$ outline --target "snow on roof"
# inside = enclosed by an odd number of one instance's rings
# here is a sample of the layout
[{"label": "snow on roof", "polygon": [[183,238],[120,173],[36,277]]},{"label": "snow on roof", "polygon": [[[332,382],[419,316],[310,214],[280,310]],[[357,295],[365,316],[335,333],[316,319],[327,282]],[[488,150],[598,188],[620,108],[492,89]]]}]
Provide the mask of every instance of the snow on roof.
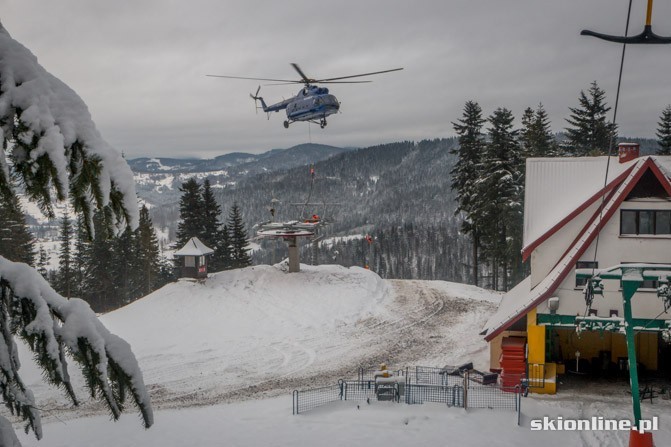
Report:
[{"label": "snow on roof", "polygon": [[[608,157],[598,157],[536,158],[526,159],[526,173],[523,246],[527,247],[542,236],[554,226],[568,216],[583,203],[596,194],[604,187],[604,181]],[[640,158],[624,163],[618,163],[617,157],[611,157],[608,173],[608,183],[620,175],[637,162]]]},{"label": "snow on roof", "polygon": [[[488,341],[512,324],[535,306],[548,299],[572,269],[576,262],[594,240],[600,229],[611,218],[625,198],[636,184],[647,169],[658,170],[659,176],[667,176],[663,186],[671,196],[671,186],[668,175],[664,172],[671,163],[671,157],[642,157],[635,160],[633,165],[628,163],[622,164],[633,167],[615,187],[615,192],[604,205],[600,214],[598,210],[585,226],[577,239],[569,246],[560,260],[551,271],[533,290],[529,290],[530,283],[528,278],[510,291],[505,295],[499,308],[486,324],[482,333]],[[588,165],[595,166],[587,161]]]},{"label": "snow on roof", "polygon": [[196,237],[192,237],[182,248],[173,253],[174,256],[200,256],[210,254],[214,252],[214,250],[208,247],[203,243]]},{"label": "snow on roof", "polygon": [[504,295],[497,310],[490,318],[483,329],[483,334],[487,335],[493,330],[498,328],[508,321],[514,318],[529,300],[531,277],[529,276]]}]

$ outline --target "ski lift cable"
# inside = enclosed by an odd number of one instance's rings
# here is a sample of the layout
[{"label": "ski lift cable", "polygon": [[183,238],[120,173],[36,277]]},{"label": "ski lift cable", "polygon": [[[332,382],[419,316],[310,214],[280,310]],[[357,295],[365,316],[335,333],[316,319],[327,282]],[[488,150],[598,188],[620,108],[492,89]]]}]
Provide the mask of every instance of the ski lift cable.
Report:
[{"label": "ski lift cable", "polygon": [[[612,125],[612,130],[610,134],[606,167],[603,191],[607,187],[609,168],[614,140],[614,135],[617,117],[623,70],[627,44],[625,41],[622,46],[622,50],[616,95],[615,103],[614,107]],[[596,266],[599,242],[603,212],[606,194],[603,194],[601,198],[601,203],[599,209],[599,214],[594,255],[592,266],[592,276],[594,276]],[[625,28],[625,40],[628,35],[632,5],[633,0],[629,0],[629,5]],[[589,311],[590,305],[586,306],[585,317]]]},{"label": "ski lift cable", "polygon": [[314,164],[311,164],[310,167],[311,182],[310,185],[309,193],[302,210],[301,213],[301,218],[304,218],[307,207],[310,203],[310,199],[311,199],[314,187],[315,179],[315,171]]}]

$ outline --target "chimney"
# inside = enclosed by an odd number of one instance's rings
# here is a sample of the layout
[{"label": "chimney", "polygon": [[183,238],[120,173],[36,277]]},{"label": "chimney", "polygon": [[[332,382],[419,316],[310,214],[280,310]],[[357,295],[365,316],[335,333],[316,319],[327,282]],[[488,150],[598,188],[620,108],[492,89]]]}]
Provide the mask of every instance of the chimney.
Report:
[{"label": "chimney", "polygon": [[618,150],[619,156],[619,163],[624,163],[635,159],[639,157],[640,149],[640,145],[637,143],[626,143],[622,142],[624,143],[619,143],[618,147],[619,151]]}]

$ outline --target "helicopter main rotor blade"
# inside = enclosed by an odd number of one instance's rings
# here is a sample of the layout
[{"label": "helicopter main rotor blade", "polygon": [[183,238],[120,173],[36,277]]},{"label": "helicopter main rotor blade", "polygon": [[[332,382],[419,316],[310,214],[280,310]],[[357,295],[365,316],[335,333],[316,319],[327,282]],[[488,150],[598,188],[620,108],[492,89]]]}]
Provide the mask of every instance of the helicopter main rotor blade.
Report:
[{"label": "helicopter main rotor blade", "polygon": [[313,82],[316,82],[312,79],[308,78],[296,63],[291,63],[291,66],[296,70],[303,80],[304,83],[309,84]]},{"label": "helicopter main rotor blade", "polygon": [[[321,84],[351,84],[366,83],[370,83],[374,81],[326,81],[324,82],[318,82]],[[264,86],[272,86],[289,85],[302,84],[305,82],[301,81],[295,81],[291,82],[276,83],[268,84],[264,84]]]},{"label": "helicopter main rotor blade", "polygon": [[317,81],[321,84],[352,84],[367,83],[371,83],[374,81]]},{"label": "helicopter main rotor blade", "polygon": [[303,83],[303,81],[290,80],[276,79],[261,78],[247,77],[230,76],[220,75],[211,75],[209,74],[205,76],[211,77],[215,77],[233,79],[253,80],[266,81],[275,82],[298,83]]},{"label": "helicopter main rotor blade", "polygon": [[354,75],[338,77],[315,80],[312,82],[321,83],[327,81],[333,81],[343,79],[347,79],[351,78],[367,76],[391,72],[403,70],[403,68],[397,68],[393,69],[374,72]]}]

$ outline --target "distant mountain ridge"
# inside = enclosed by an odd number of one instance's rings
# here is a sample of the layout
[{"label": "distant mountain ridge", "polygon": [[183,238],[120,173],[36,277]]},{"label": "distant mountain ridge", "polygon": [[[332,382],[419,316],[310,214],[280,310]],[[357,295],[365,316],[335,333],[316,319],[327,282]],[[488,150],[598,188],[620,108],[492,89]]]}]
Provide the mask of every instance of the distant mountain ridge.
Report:
[{"label": "distant mountain ridge", "polygon": [[239,152],[233,152],[218,156],[212,159],[187,158],[183,159],[164,157],[144,157],[127,160],[134,173],[190,173],[228,170],[230,175],[234,176],[239,172],[247,175],[259,172],[264,172],[269,170],[286,169],[310,163],[314,163],[351,150],[351,148],[344,148],[326,145],[307,143],[284,149],[273,149],[260,154],[255,154]]}]

